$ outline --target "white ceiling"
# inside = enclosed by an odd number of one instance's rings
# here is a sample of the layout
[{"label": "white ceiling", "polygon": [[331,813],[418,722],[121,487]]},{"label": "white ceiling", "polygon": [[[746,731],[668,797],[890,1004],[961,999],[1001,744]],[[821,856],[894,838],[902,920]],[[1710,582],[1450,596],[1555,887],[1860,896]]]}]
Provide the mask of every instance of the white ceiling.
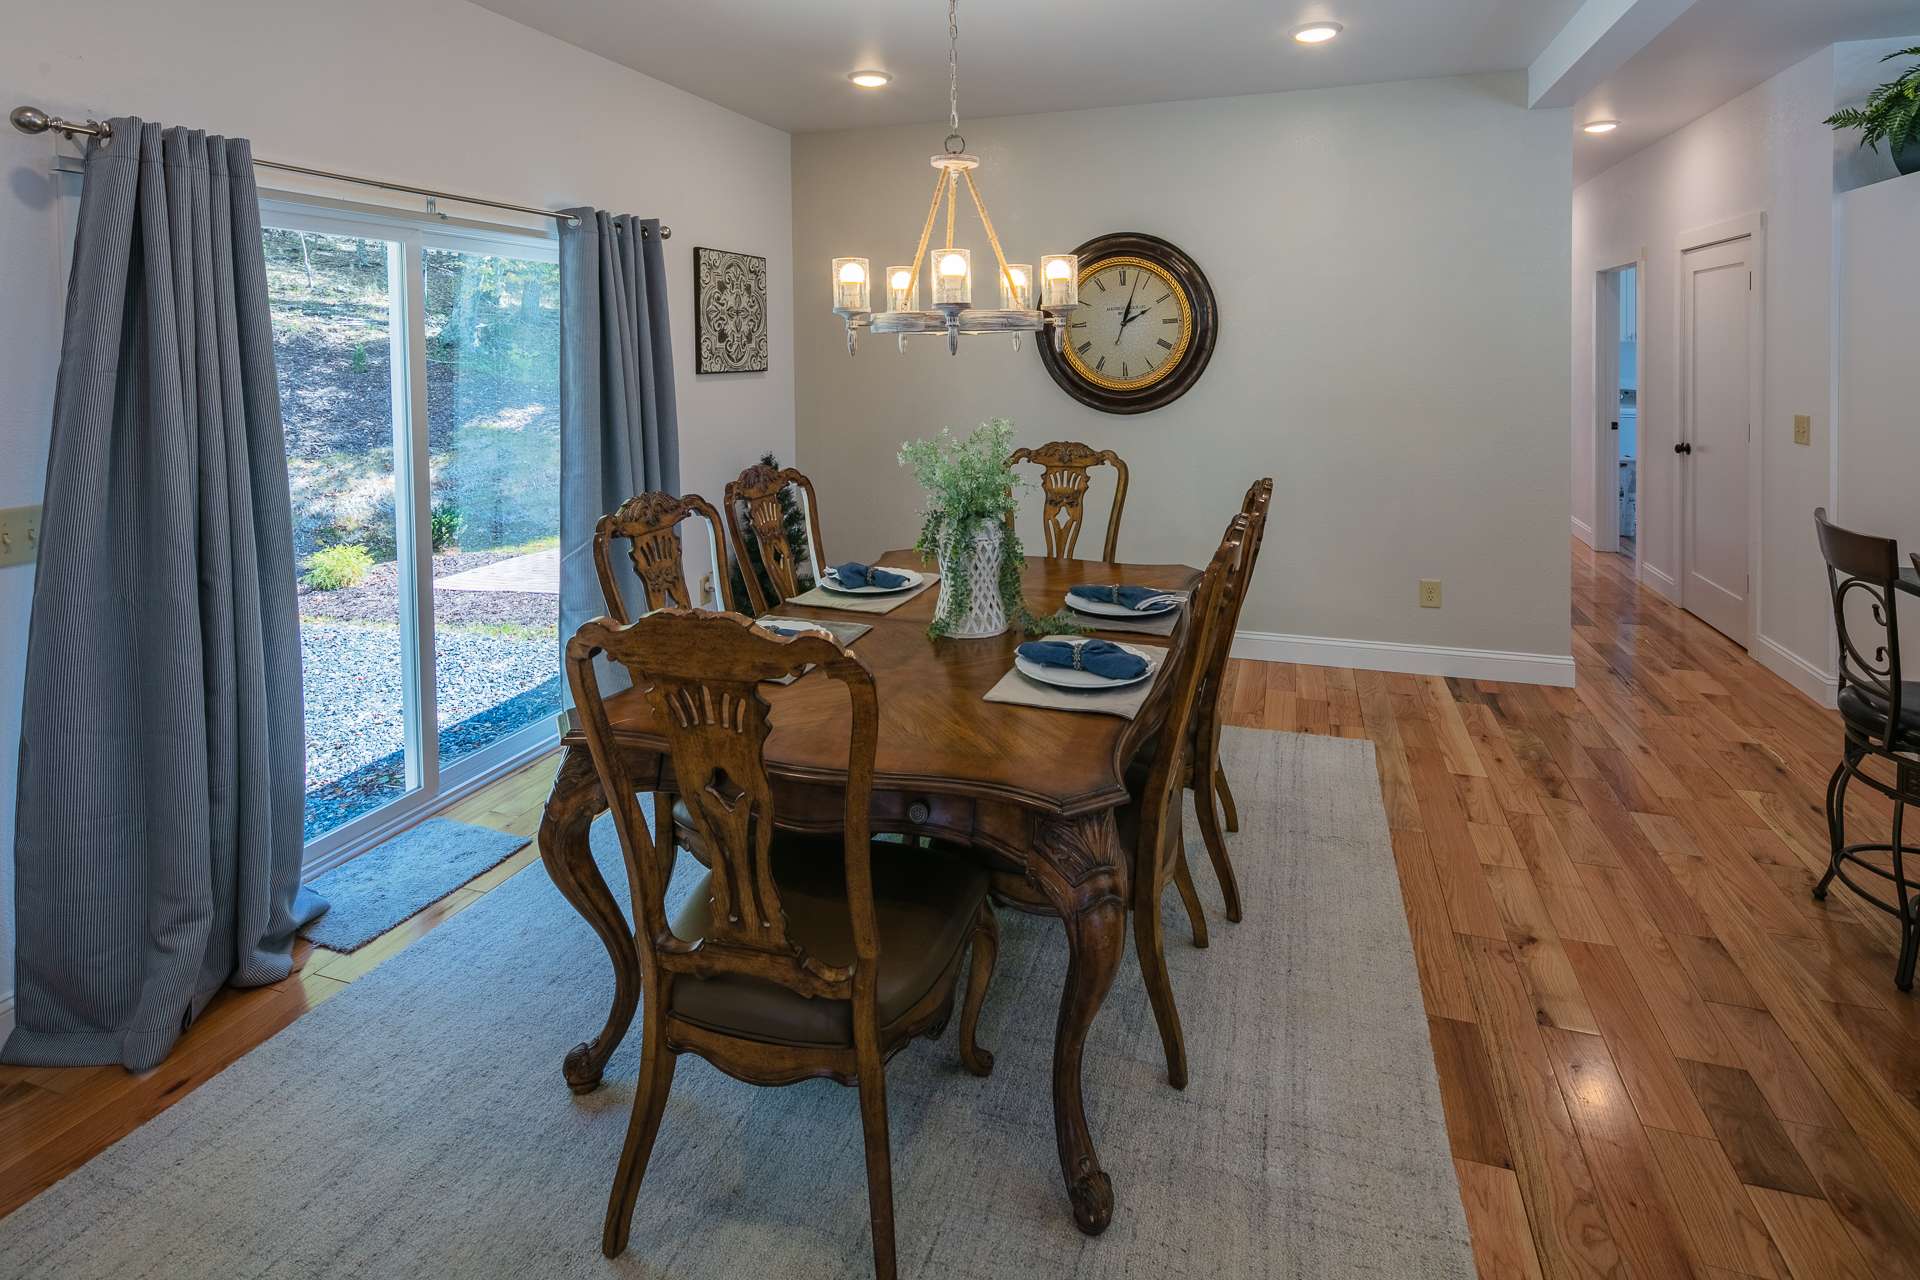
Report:
[{"label": "white ceiling", "polygon": [[[1213,97],[1525,68],[1565,24],[1581,0],[960,0],[961,118]],[[935,0],[476,0],[481,6],[779,128],[797,131],[945,120],[947,105],[946,5]],[[1328,17],[1345,24],[1345,34],[1327,46],[1304,48],[1288,38],[1293,26]],[[896,80],[880,91],[858,90],[845,80],[848,72],[867,67],[885,68]],[[1843,0],[1798,0],[1815,8]]]},{"label": "white ceiling", "polygon": [[1575,123],[1598,118],[1620,119],[1623,125],[1612,134],[1595,137],[1575,132],[1574,182],[1583,182],[1826,46],[1842,42],[1920,33],[1920,0],[1697,0],[1668,27],[1576,104]]}]

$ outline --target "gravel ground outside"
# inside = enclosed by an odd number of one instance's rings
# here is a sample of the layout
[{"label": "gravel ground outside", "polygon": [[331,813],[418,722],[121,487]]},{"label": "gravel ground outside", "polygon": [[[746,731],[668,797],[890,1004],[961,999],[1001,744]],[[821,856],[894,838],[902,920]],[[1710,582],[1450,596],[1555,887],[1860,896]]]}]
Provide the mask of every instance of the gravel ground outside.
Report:
[{"label": "gravel ground outside", "polygon": [[[403,751],[401,631],[397,623],[335,621],[308,616],[302,620],[302,636],[310,831],[318,818],[323,831],[394,795],[400,783],[385,770],[367,768]],[[436,634],[438,715],[443,741],[443,765],[449,755],[462,755],[558,709],[557,626],[548,625],[505,633],[442,627]],[[456,727],[476,722],[469,731],[450,741]],[[511,716],[487,714],[512,703]],[[325,795],[324,813],[313,813],[319,795]],[[527,696],[549,688],[550,696]]]},{"label": "gravel ground outside", "polygon": [[[434,616],[441,626],[514,624],[519,626],[557,628],[557,595],[531,592],[487,592],[435,590]],[[323,592],[302,585],[298,590],[300,616],[331,621],[398,623],[400,566],[392,560],[376,564],[359,586]],[[517,547],[476,553],[452,553],[433,557],[432,573],[435,580],[525,554],[526,549]]]}]

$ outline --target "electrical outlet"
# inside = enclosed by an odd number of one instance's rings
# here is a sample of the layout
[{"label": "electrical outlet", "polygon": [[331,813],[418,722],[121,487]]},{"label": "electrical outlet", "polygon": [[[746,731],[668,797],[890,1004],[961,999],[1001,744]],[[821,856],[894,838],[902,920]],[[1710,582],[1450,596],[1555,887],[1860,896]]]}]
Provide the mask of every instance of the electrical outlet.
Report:
[{"label": "electrical outlet", "polygon": [[1423,608],[1441,608],[1441,581],[1424,579],[1419,582],[1419,606]]},{"label": "electrical outlet", "polygon": [[38,505],[0,510],[0,567],[30,563],[36,559],[41,525],[42,508]]},{"label": "electrical outlet", "polygon": [[1793,442],[1797,445],[1810,446],[1811,440],[1811,420],[1810,415],[1795,415],[1793,421]]},{"label": "electrical outlet", "polygon": [[699,598],[703,606],[716,604],[714,574],[710,571],[702,576],[699,583]]}]

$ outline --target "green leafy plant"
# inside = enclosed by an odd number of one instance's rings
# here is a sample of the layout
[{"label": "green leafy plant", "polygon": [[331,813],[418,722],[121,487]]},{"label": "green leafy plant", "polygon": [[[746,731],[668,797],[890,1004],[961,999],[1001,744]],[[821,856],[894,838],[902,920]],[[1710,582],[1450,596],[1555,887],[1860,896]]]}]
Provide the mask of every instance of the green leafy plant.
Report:
[{"label": "green leafy plant", "polygon": [[945,427],[936,437],[902,443],[898,458],[928,494],[916,548],[926,564],[941,560],[942,549],[966,547],[983,526],[1004,529],[998,581],[990,585],[971,582],[970,557],[953,553],[942,562],[947,603],[928,626],[929,634],[936,638],[950,634],[956,622],[968,614],[975,591],[985,586],[997,592],[1010,621],[1028,635],[1069,633],[1081,630],[1062,613],[1038,618],[1026,606],[1021,579],[1025,551],[1010,522],[1022,482],[1006,462],[1013,446],[1014,426],[1009,419],[995,417],[962,439]]},{"label": "green leafy plant", "polygon": [[[779,495],[784,535],[790,547],[797,550],[811,547],[805,516],[792,487],[788,486]],[[776,600],[780,598],[764,566],[757,537],[751,523],[742,521],[741,533],[748,552],[748,559],[767,599]],[[749,598],[740,563],[736,559],[730,569],[731,586],[734,600],[743,608],[748,607]],[[801,591],[810,589],[813,583],[811,575],[796,565],[796,581]],[[777,471],[782,467],[774,453],[769,451],[761,456],[760,463]]]},{"label": "green leafy plant", "polygon": [[[1860,144],[1878,151],[1879,143],[1885,141],[1893,151],[1920,140],[1920,64],[1915,64],[1895,79],[1881,85],[1870,93],[1862,106],[1845,108],[1828,117],[1825,122],[1837,129],[1855,128],[1861,131]],[[1883,58],[1883,62],[1902,57],[1920,57],[1920,45],[1892,52]]]},{"label": "green leafy plant", "polygon": [[448,500],[433,505],[430,515],[431,539],[433,552],[439,554],[457,548],[461,529],[466,520],[458,506]]},{"label": "green leafy plant", "polygon": [[374,560],[365,548],[353,543],[323,547],[306,558],[303,582],[310,588],[320,591],[332,591],[359,585],[373,566]]}]

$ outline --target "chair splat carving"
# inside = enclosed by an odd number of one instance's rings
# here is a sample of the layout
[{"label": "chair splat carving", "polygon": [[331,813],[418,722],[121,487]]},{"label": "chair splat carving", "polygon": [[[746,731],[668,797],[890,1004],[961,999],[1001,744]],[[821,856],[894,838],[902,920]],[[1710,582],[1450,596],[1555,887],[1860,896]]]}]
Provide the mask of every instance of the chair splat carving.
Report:
[{"label": "chair splat carving", "polygon": [[643,587],[647,611],[667,607],[694,608],[685,573],[680,524],[696,515],[707,522],[712,538],[717,586],[724,607],[731,611],[735,606],[725,570],[720,519],[711,504],[698,494],[678,496],[651,490],[628,499],[597,523],[593,543],[595,563],[609,614],[621,624],[632,620],[613,569],[613,540],[627,539],[630,561]]},{"label": "chair splat carving", "polygon": [[[814,489],[808,477],[793,467],[778,469],[758,463],[742,472],[725,490],[724,505],[730,537],[755,611],[762,614],[799,593],[799,554],[788,540],[780,498],[789,485],[798,486],[803,496],[810,546],[807,551],[817,573],[825,564]],[[744,512],[745,526],[752,531],[777,599],[769,600],[753,569],[741,521]]]},{"label": "chair splat carving", "polygon": [[1117,539],[1128,487],[1128,470],[1124,460],[1110,450],[1096,450],[1081,442],[1055,441],[1033,448],[1019,447],[1009,458],[1009,466],[1029,461],[1043,468],[1041,483],[1044,499],[1045,555],[1050,559],[1072,559],[1085,519],[1085,495],[1090,485],[1090,469],[1100,465],[1111,465],[1116,471],[1116,486],[1107,528],[1102,559],[1112,563],[1116,558]]}]

